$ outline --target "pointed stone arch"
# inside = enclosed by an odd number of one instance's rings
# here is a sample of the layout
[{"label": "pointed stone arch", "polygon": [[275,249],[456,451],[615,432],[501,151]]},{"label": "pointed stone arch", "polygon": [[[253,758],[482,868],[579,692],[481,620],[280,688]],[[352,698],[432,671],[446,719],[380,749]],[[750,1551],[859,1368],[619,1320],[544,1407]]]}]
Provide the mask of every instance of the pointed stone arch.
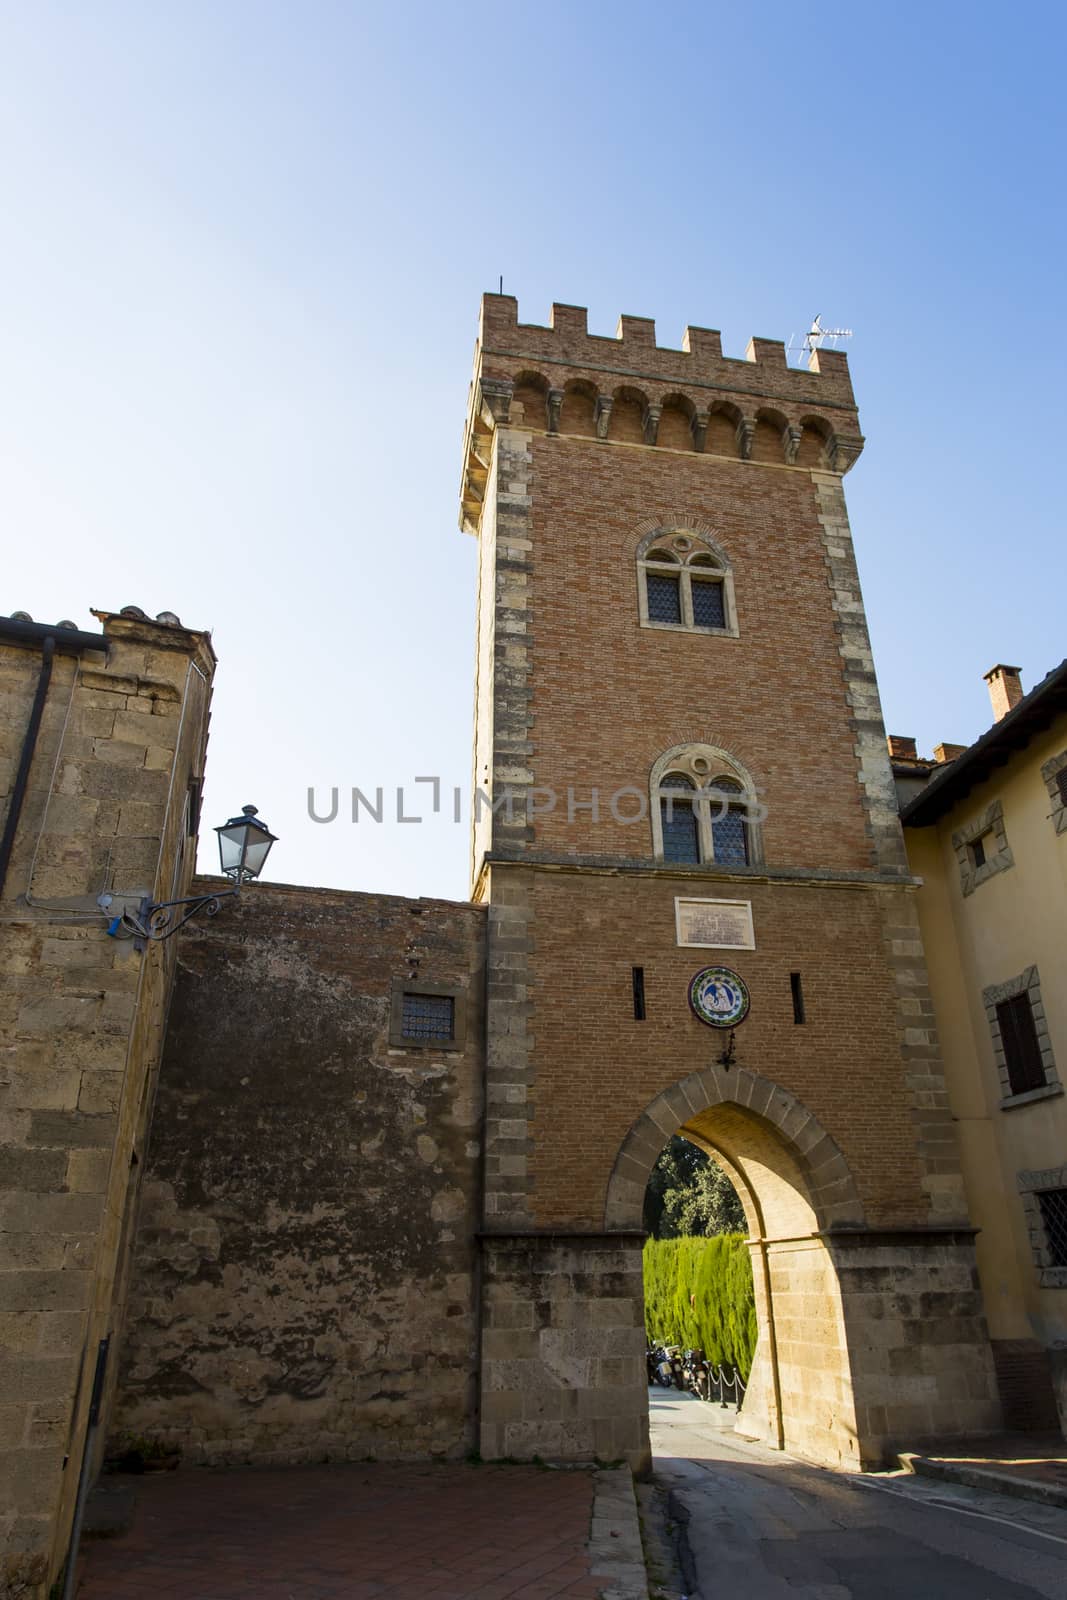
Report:
[{"label": "pointed stone arch", "polygon": [[779,1448],[784,1446],[837,1466],[858,1464],[866,1457],[857,1411],[850,1336],[840,1279],[830,1246],[835,1225],[841,1238],[865,1230],[864,1210],[844,1155],[820,1122],[793,1093],[756,1072],[715,1062],[658,1095],[639,1116],[623,1142],[606,1190],[605,1226],[608,1233],[640,1229],[645,1189],[653,1166],[668,1138],[680,1132],[720,1162],[737,1189],[748,1222],[758,1340],[742,1410],[743,1430]]},{"label": "pointed stone arch", "polygon": [[668,1139],[717,1107],[731,1107],[762,1124],[778,1141],[800,1174],[818,1229],[865,1226],[864,1209],[843,1153],[815,1116],[789,1090],[753,1071],[714,1063],[659,1094],[635,1121],[619,1152],[607,1186],[604,1227],[608,1232],[640,1229],[645,1190],[651,1170]]}]

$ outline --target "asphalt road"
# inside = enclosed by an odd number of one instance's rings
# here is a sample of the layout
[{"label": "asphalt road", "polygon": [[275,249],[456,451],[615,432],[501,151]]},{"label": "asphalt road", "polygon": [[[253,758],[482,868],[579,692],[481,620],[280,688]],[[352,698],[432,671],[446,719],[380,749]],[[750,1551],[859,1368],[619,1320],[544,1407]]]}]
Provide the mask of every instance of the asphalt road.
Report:
[{"label": "asphalt road", "polygon": [[649,1393],[656,1479],[671,1492],[671,1511],[685,1525],[687,1600],[955,1600],[1061,1600],[1067,1598],[1067,1511],[900,1474],[854,1475],[830,1472],[740,1439],[733,1431],[733,1414],[676,1391],[654,1389]]}]

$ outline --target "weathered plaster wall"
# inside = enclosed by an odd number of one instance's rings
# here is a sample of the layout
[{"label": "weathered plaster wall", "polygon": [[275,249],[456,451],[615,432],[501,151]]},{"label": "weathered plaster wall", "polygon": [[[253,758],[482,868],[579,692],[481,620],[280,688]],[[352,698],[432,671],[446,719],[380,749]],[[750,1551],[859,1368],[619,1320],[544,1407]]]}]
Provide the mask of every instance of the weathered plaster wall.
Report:
[{"label": "weathered plaster wall", "polygon": [[[1052,1392],[1057,1369],[1067,1367],[1067,1291],[1043,1269],[1023,1191],[1033,1173],[1051,1173],[1046,1186],[1056,1186],[1067,1146],[1067,962],[1063,936],[1064,891],[1067,884],[1067,833],[1061,831],[1043,770],[1067,753],[1067,723],[1062,717],[991,777],[962,797],[937,824],[904,829],[910,864],[923,883],[917,901],[951,1106],[959,1132],[970,1213],[977,1228],[978,1267],[1008,1421],[1014,1427],[1046,1428],[1054,1424]],[[1040,983],[1039,1033],[1050,1043],[1054,1068],[1045,1087],[1022,1097],[1011,1096],[998,1068],[984,996],[987,988],[1004,984],[1036,967]],[[997,802],[1010,855],[1007,866],[980,881],[965,895],[954,837],[986,815]],[[1067,1431],[1067,1385],[1060,1379],[1059,1421]]]},{"label": "weathered plaster wall", "polygon": [[[113,1443],[132,1437],[166,1442],[192,1461],[280,1461],[463,1454],[473,1443],[475,1345],[474,1266],[481,1083],[483,909],[472,905],[258,885],[183,942],[149,1153]],[[393,1048],[388,1041],[392,980],[453,985],[466,1003],[465,1049]]]}]

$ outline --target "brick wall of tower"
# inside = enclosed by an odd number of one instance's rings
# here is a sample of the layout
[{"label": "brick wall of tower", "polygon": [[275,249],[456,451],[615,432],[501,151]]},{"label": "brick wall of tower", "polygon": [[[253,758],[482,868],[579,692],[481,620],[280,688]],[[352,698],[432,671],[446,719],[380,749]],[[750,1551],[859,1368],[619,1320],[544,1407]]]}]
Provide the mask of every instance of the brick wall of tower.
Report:
[{"label": "brick wall of tower", "polygon": [[[722,960],[743,976],[753,997],[749,1016],[736,1032],[736,1062],[787,1088],[831,1132],[847,1160],[870,1225],[915,1224],[931,1213],[916,1138],[916,1099],[910,1062],[902,1055],[896,986],[885,954],[885,929],[907,914],[911,893],[894,887],[873,893],[846,887],[709,884],[696,873],[676,878],[553,873],[528,875],[534,937],[528,966],[529,1020],[536,1064],[529,1081],[529,1210],[537,1227],[602,1227],[606,1189],[616,1156],[638,1112],[669,1086],[710,1063],[723,1049],[723,1038],[692,1015],[687,1000],[688,982],[699,967]],[[693,950],[675,944],[675,895],[736,895],[751,900],[757,949],[749,951]],[[647,1020],[633,1019],[632,966],[643,966]],[[802,974],[807,1023],[794,1023],[790,972]],[[497,868],[497,879],[522,869]]]},{"label": "brick wall of tower", "polygon": [[[534,434],[529,442],[533,460],[530,680],[532,687],[532,781],[557,793],[556,809],[535,818],[533,846],[564,852],[631,857],[651,855],[651,825],[614,820],[607,797],[627,785],[647,792],[650,768],[663,750],[692,740],[717,745],[735,754],[753,776],[768,814],[763,828],[767,864],[805,868],[868,869],[875,865],[858,776],[857,746],[832,600],[815,487],[808,471],[715,460],[705,455]],[[648,528],[681,524],[709,527],[732,565],[739,638],[638,627],[636,547]],[[565,792],[570,785],[580,803],[598,788],[602,811],[595,825],[584,808],[568,821]]]}]

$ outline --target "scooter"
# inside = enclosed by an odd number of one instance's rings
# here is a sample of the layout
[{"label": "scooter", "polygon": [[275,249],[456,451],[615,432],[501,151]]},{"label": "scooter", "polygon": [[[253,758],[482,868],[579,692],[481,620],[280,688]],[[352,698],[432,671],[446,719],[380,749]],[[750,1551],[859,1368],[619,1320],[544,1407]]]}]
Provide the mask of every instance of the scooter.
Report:
[{"label": "scooter", "polygon": [[710,1371],[702,1349],[695,1347],[686,1352],[685,1374],[687,1387],[697,1398],[707,1401],[710,1397]]}]

